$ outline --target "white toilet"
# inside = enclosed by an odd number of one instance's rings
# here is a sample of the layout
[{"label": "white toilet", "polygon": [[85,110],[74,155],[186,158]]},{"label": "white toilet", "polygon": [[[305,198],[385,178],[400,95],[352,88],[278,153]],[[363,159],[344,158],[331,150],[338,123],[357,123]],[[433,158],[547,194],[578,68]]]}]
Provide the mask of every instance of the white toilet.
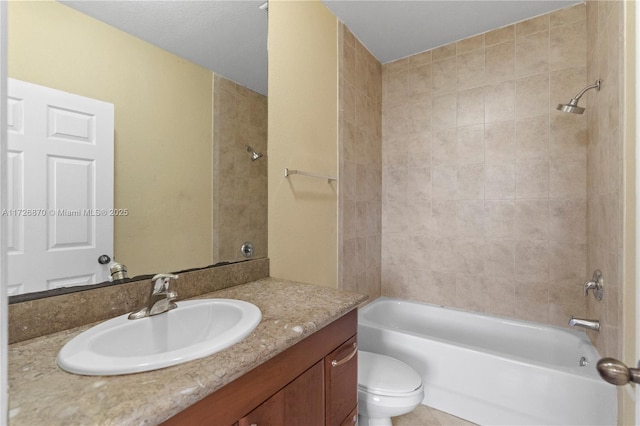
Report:
[{"label": "white toilet", "polygon": [[418,406],[423,399],[424,391],[421,377],[415,370],[405,363],[389,356],[363,351],[358,351],[358,394],[359,426],[392,426],[391,417],[402,415],[410,412]]}]

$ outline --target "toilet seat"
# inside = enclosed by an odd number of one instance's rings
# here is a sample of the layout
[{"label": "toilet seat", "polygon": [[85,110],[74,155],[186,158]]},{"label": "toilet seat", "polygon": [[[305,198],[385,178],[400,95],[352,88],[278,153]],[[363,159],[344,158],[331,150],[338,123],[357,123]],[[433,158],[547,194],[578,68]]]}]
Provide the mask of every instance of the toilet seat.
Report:
[{"label": "toilet seat", "polygon": [[384,396],[394,396],[401,397],[410,396],[417,393],[422,392],[422,380],[420,376],[413,368],[401,361],[391,357],[379,354],[363,351],[358,351],[358,389],[368,393]]}]

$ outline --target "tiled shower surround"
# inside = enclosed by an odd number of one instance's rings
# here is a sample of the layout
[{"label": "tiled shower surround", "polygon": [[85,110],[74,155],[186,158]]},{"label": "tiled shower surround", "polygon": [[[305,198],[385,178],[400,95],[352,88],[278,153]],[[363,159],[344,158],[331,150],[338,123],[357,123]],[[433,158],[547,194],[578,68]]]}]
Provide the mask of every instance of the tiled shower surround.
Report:
[{"label": "tiled shower surround", "polygon": [[588,51],[587,56],[589,83],[602,78],[602,88],[597,95],[587,97],[586,107],[589,114],[589,128],[587,192],[588,201],[587,222],[587,240],[588,244],[587,269],[589,274],[596,269],[601,269],[605,282],[604,299],[600,303],[590,296],[587,300],[587,316],[600,319],[602,327],[601,333],[588,333],[602,355],[623,359],[623,303],[624,215],[624,135],[624,89],[623,46],[624,30],[623,3],[615,1],[588,1],[587,6]]},{"label": "tiled shower surround", "polygon": [[382,139],[381,107],[382,103],[382,67],[372,54],[356,39],[346,26],[341,23],[339,29],[340,61],[340,72],[339,169],[339,287],[369,295],[369,301],[381,295],[381,201],[382,173],[381,169],[382,155],[381,147]]},{"label": "tiled shower surround", "polygon": [[383,65],[382,186],[382,294],[475,311],[566,326],[570,315],[583,316],[587,310],[581,287],[586,279],[587,205],[586,182],[587,150],[587,115],[564,114],[556,110],[556,104],[566,102],[587,84],[586,58],[587,46],[586,7],[581,4],[449,44],[426,52]]},{"label": "tiled shower surround", "polygon": [[[213,262],[246,260],[241,253],[240,248],[245,241],[251,241],[255,246],[254,258],[267,257],[267,97],[253,91],[221,76],[214,74],[214,85],[213,96],[214,102],[213,187],[215,192],[213,199],[219,201],[213,205]],[[247,145],[265,156],[255,161],[250,160],[252,153],[247,151]]]}]

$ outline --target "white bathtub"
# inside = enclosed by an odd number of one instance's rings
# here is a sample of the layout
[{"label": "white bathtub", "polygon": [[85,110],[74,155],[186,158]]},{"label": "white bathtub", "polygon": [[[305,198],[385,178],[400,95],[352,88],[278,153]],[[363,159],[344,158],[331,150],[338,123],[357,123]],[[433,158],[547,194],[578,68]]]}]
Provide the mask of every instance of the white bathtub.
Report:
[{"label": "white bathtub", "polygon": [[[615,425],[617,416],[616,387],[601,380],[595,368],[599,355],[584,333],[573,330],[527,322],[465,312],[432,305],[386,298],[379,298],[360,310],[358,330],[359,347],[364,350],[392,356],[412,366],[423,377],[425,394],[423,404],[482,425]],[[588,362],[587,366],[580,366],[582,358]]]}]

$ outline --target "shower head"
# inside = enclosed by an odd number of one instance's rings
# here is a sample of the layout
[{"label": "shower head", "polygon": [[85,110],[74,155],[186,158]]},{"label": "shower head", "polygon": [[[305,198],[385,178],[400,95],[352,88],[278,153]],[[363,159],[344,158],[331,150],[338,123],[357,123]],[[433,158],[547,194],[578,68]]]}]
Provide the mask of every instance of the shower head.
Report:
[{"label": "shower head", "polygon": [[562,112],[572,113],[577,114],[583,114],[584,110],[586,109],[577,105],[578,101],[576,98],[572,98],[569,103],[565,104],[558,104],[557,109],[558,110]]},{"label": "shower head", "polygon": [[263,157],[263,154],[261,153],[255,152],[251,146],[247,146],[246,149],[246,151],[251,153],[251,160],[254,161],[258,160],[259,158]]},{"label": "shower head", "polygon": [[587,86],[583,89],[574,97],[566,104],[557,104],[557,110],[564,112],[578,114],[583,114],[585,108],[578,106],[578,101],[587,90],[594,89],[600,90],[601,80],[599,79],[592,85]]}]

